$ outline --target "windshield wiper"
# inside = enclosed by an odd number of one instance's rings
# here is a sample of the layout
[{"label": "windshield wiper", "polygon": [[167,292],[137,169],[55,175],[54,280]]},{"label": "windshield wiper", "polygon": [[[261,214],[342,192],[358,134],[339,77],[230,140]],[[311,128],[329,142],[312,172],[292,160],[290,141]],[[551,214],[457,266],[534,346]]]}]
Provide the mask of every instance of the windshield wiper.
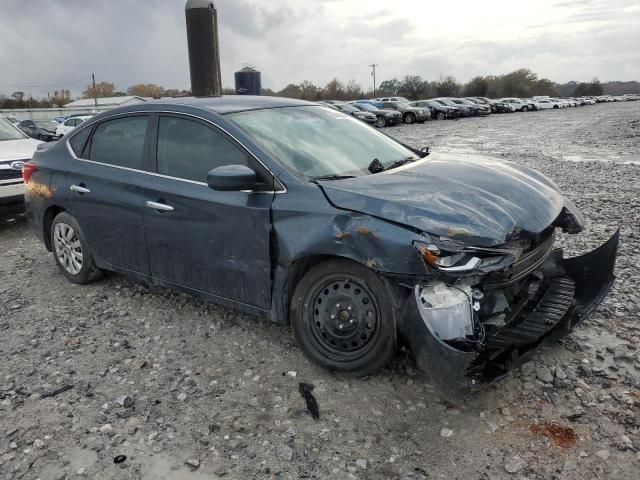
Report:
[{"label": "windshield wiper", "polygon": [[330,175],[316,176],[311,178],[312,181],[321,180],[339,180],[343,179],[356,178],[356,176],[354,175],[345,175],[334,174]]},{"label": "windshield wiper", "polygon": [[415,158],[410,156],[393,162],[388,165],[383,169],[385,170],[389,170],[414,161],[416,160]]}]

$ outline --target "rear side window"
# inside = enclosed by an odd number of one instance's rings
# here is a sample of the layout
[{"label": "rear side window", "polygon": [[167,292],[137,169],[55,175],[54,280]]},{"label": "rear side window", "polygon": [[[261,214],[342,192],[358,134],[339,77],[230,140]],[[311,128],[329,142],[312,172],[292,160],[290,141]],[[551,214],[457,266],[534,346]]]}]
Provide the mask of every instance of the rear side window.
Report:
[{"label": "rear side window", "polygon": [[69,140],[69,144],[74,153],[77,157],[81,158],[84,147],[89,136],[92,128],[85,128],[76,134]]},{"label": "rear side window", "polygon": [[157,158],[157,171],[161,174],[179,178],[201,182],[207,182],[207,174],[210,170],[223,165],[241,165],[250,166],[247,153],[222,134],[199,122],[177,117],[160,117],[158,131]]},{"label": "rear side window", "polygon": [[91,140],[90,155],[91,160],[111,165],[142,170],[145,140],[149,117],[145,116],[121,118],[100,123],[95,130]]}]

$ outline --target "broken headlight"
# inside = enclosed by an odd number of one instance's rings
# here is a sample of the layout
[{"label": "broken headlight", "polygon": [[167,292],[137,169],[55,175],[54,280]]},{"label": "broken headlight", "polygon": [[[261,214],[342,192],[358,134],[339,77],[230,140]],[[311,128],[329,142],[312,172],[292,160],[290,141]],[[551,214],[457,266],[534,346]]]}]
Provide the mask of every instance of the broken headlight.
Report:
[{"label": "broken headlight", "polygon": [[426,243],[415,241],[414,245],[422,257],[426,264],[444,273],[467,273],[475,271],[486,273],[506,268],[517,260],[521,253],[522,249],[471,247],[455,243],[447,239],[437,243]]}]

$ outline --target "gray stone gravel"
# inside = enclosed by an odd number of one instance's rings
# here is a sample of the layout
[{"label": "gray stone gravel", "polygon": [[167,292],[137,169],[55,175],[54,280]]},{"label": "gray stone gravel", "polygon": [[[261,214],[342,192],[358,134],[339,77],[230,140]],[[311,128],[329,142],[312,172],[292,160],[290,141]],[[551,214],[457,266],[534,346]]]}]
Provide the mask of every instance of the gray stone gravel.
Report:
[{"label": "gray stone gravel", "polygon": [[[69,285],[57,270],[51,256],[29,232],[19,211],[0,212],[0,479],[65,479],[88,478],[149,479],[367,479],[636,478],[640,463],[640,294],[640,166],[623,162],[640,161],[640,101],[551,111],[506,115],[388,128],[386,132],[415,146],[496,156],[528,165],[551,177],[584,212],[590,223],[580,236],[561,236],[560,242],[571,255],[599,246],[620,226],[621,242],[615,287],[596,314],[561,343],[546,349],[510,377],[476,395],[470,403],[454,407],[441,400],[407,357],[400,353],[389,368],[374,377],[359,379],[329,373],[309,363],[295,346],[288,328],[205,303],[184,294],[146,287],[114,274],[90,286]],[[298,382],[312,382],[322,417],[312,420],[298,391]],[[54,396],[41,397],[68,385],[73,387]],[[124,462],[113,463],[118,455],[126,455]]]}]

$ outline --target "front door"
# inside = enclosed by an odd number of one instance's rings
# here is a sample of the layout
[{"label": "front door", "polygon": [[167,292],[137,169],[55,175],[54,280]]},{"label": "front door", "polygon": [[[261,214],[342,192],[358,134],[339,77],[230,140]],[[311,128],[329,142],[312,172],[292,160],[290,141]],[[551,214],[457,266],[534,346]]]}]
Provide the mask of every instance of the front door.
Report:
[{"label": "front door", "polygon": [[209,170],[222,165],[241,164],[259,170],[254,158],[242,147],[210,123],[189,117],[164,115],[157,118],[157,128],[156,155],[157,176],[150,176],[143,190],[146,205],[144,219],[151,270],[154,277],[221,297],[263,308],[269,307],[271,298],[270,209],[274,194],[269,192],[215,191],[207,186],[206,177]]},{"label": "front door", "polygon": [[85,131],[71,138],[70,142],[78,159],[73,162],[67,176],[67,186],[71,203],[71,213],[79,223],[92,250],[98,259],[110,265],[145,274],[150,274],[149,262],[144,237],[142,183],[148,173],[144,173],[144,160],[147,147],[146,139],[150,116],[138,115],[107,120],[98,124],[86,145],[76,143],[76,137],[81,138]]}]

